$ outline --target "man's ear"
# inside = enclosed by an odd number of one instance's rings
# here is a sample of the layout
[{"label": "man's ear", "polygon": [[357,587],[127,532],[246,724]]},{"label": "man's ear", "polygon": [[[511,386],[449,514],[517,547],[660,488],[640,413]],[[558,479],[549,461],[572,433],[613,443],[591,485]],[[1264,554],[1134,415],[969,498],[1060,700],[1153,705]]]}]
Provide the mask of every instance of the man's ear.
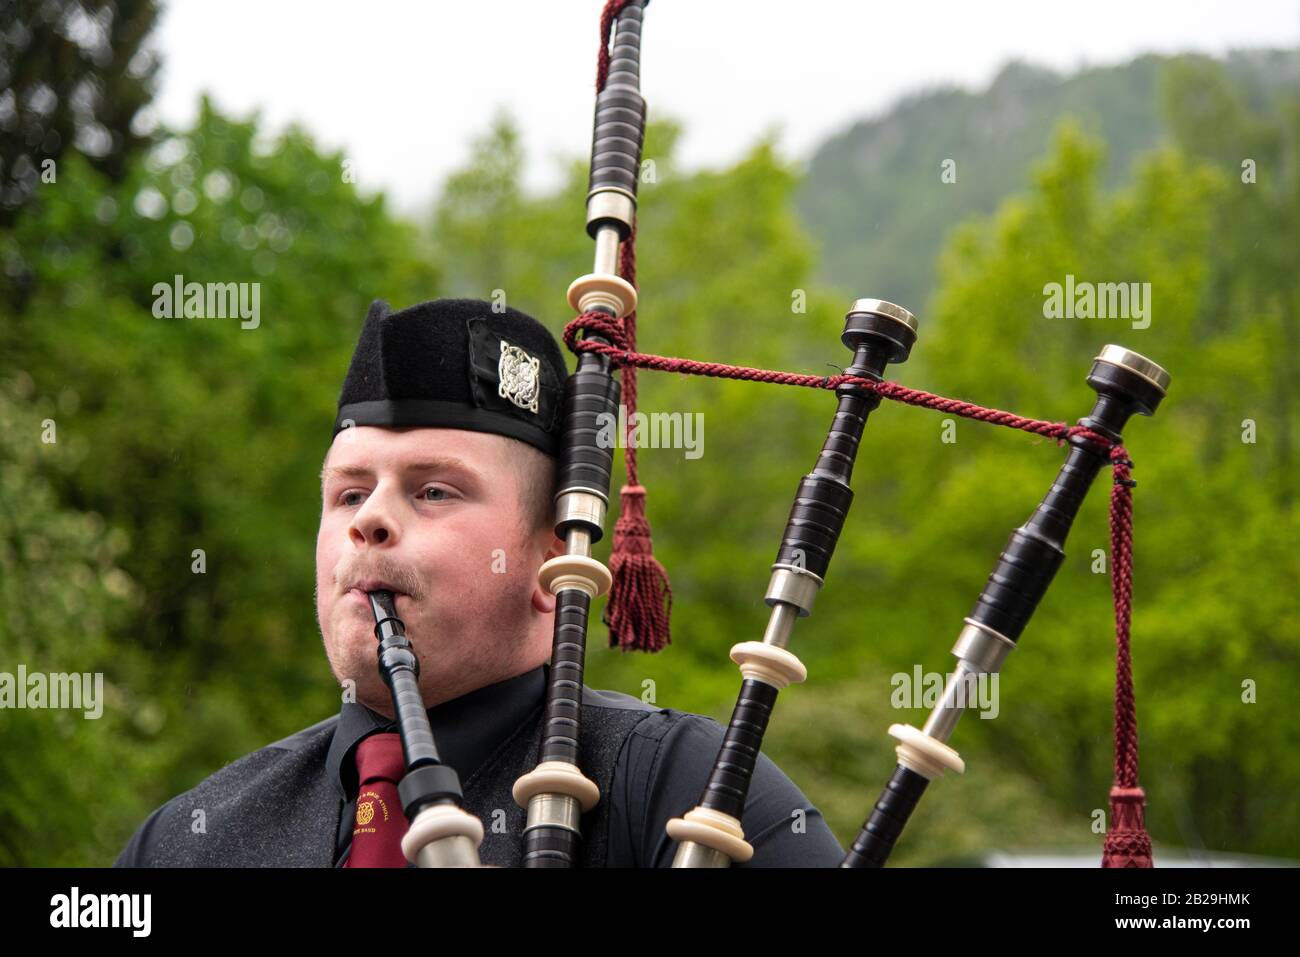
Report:
[{"label": "man's ear", "polygon": [[[554,612],[556,604],[556,599],[554,595],[541,587],[540,583],[535,583],[531,597],[533,608],[540,613],[547,614]],[[566,550],[566,543],[552,532],[550,544],[544,556],[543,563],[564,554]]]}]

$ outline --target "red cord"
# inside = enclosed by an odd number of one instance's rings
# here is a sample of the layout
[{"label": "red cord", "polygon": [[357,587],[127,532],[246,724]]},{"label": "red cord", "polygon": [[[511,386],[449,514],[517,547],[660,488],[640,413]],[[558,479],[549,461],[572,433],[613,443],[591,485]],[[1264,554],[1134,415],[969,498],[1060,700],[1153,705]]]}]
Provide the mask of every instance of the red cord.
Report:
[{"label": "red cord", "polygon": [[[658,651],[670,643],[671,586],[665,569],[654,556],[650,524],[646,515],[646,490],[639,481],[635,446],[632,441],[637,405],[636,369],[624,366],[621,386],[622,402],[626,408],[627,433],[623,437],[626,482],[620,491],[620,512],[614,528],[610,559],[611,588],[603,619],[609,630],[610,645],[626,650]],[[629,0],[609,0],[602,11],[596,88],[598,96],[605,86],[610,65],[609,44],[613,21]],[[611,338],[634,352],[636,345],[636,309],[619,321],[597,313]],[[633,221],[627,238],[620,243],[619,276],[636,289],[635,225]]]},{"label": "red cord", "polygon": [[[1115,783],[1111,793],[1111,815],[1102,862],[1105,867],[1151,867],[1151,845],[1143,824],[1144,793],[1137,785],[1138,767],[1136,709],[1132,675],[1130,637],[1132,570],[1132,464],[1123,446],[1082,426],[1033,419],[887,382],[845,375],[819,376],[638,353],[624,326],[601,313],[586,313],[572,320],[564,329],[563,338],[570,351],[601,353],[622,369],[625,381],[633,368],[831,390],[850,383],[890,400],[1054,438],[1059,442],[1076,435],[1107,449],[1114,475],[1110,510],[1112,591],[1115,611],[1117,659],[1115,709]],[[610,344],[577,339],[578,332],[586,330],[608,339]]]}]

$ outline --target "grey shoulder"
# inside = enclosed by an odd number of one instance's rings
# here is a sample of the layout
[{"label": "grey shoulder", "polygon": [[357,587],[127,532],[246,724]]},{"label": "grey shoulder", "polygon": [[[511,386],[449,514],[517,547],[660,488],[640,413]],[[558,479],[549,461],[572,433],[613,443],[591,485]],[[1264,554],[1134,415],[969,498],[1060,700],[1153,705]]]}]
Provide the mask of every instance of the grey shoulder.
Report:
[{"label": "grey shoulder", "polygon": [[664,706],[648,704],[635,697],[618,692],[583,687],[583,706],[597,722],[597,727],[606,730],[615,729],[628,738],[648,739],[656,750],[665,744],[713,754],[721,745],[726,730],[715,718]]},{"label": "grey shoulder", "polygon": [[[304,759],[311,763],[325,759],[339,717],[335,715],[263,747],[231,762],[205,779],[181,797],[203,791],[225,791],[234,780],[245,784],[251,776],[263,773],[275,766],[285,764],[298,765]],[[300,760],[290,760],[296,755]]]},{"label": "grey shoulder", "polygon": [[201,806],[211,808],[238,802],[258,789],[292,787],[292,780],[311,769],[322,768],[338,719],[335,715],[236,759],[155,809],[139,827],[118,859],[119,866],[146,862],[159,838],[170,830],[187,828],[193,808]]},{"label": "grey shoulder", "polygon": [[331,737],[339,719],[338,715],[332,715],[311,726],[270,744],[260,750],[273,749],[295,751],[319,742],[323,736],[327,742]]},{"label": "grey shoulder", "polygon": [[647,704],[639,699],[623,693],[605,690],[592,689],[584,685],[582,703],[584,707],[631,711],[638,711],[648,713],[665,710],[653,705]]},{"label": "grey shoulder", "polygon": [[639,712],[643,717],[655,715],[657,720],[649,722],[642,721],[635,726],[638,733],[661,737],[670,730],[680,725],[688,726],[697,733],[715,735],[720,740],[726,730],[715,720],[710,717],[664,706],[648,704],[640,699],[620,692],[594,689],[583,685],[583,707],[615,711]]}]

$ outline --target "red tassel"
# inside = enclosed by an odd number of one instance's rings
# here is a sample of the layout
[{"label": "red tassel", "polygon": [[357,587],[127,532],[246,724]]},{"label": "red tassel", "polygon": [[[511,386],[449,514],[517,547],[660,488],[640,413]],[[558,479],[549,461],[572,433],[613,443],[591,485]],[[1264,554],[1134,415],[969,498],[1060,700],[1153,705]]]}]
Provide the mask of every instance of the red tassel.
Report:
[{"label": "red tassel", "polygon": [[1145,794],[1141,787],[1126,788],[1116,786],[1110,790],[1111,813],[1110,826],[1105,837],[1102,864],[1102,868],[1153,868],[1151,839],[1145,829],[1144,818]]},{"label": "red tassel", "polygon": [[645,487],[640,485],[624,485],[621,490],[621,511],[615,526],[610,562],[612,584],[603,619],[609,628],[610,647],[618,646],[625,651],[636,650],[656,653],[670,643],[669,619],[672,600],[671,588],[666,571],[654,557],[650,527],[645,515]]}]

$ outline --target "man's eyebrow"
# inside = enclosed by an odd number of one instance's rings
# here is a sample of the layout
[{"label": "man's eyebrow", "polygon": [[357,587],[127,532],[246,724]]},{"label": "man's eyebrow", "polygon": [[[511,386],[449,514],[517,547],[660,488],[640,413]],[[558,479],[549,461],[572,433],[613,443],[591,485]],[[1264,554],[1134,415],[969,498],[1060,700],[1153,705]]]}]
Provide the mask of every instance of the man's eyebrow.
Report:
[{"label": "man's eyebrow", "polygon": [[[405,472],[458,472],[474,480],[482,480],[478,470],[463,460],[455,457],[435,457],[405,464],[401,469]],[[373,475],[371,467],[364,465],[324,467],[321,474],[322,484],[334,477],[347,477],[358,478]]]}]

